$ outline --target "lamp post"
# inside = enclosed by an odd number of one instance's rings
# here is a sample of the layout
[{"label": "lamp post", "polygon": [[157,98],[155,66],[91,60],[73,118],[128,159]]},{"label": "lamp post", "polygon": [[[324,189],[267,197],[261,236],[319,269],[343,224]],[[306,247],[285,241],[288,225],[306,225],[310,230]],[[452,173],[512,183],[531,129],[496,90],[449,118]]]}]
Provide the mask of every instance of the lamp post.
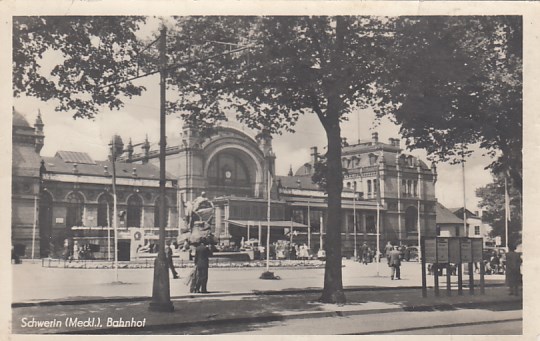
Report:
[{"label": "lamp post", "polygon": [[118,135],[114,135],[111,141],[111,158],[113,174],[112,175],[113,204],[113,219],[114,241],[114,261],[115,277],[115,281],[118,281],[118,248],[117,250],[118,242],[118,236],[117,229],[118,221],[117,202],[116,179],[116,168],[115,163],[117,157],[123,153],[123,143],[121,137]]},{"label": "lamp post", "polygon": [[357,248],[357,227],[356,208],[356,197],[357,185],[355,180],[353,183],[353,214],[354,234],[354,259],[356,260],[358,259]]},{"label": "lamp post", "polygon": [[163,25],[160,31],[159,52],[160,50],[160,152],[159,156],[160,166],[160,208],[159,213],[160,217],[159,236],[159,247],[158,254],[154,263],[154,270],[152,300],[148,308],[152,311],[158,311],[169,312],[174,311],[174,307],[170,299],[170,288],[168,268],[165,250],[165,204],[166,206],[165,193],[166,176],[165,167],[166,138],[165,134],[166,122],[166,80],[167,76],[166,37],[166,27]]}]

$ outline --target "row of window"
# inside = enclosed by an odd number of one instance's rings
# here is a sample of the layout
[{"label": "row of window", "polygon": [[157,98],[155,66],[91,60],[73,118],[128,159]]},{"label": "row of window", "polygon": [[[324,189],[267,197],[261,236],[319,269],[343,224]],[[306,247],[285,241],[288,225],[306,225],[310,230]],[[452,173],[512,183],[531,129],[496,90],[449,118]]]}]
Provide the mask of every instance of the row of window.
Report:
[{"label": "row of window", "polygon": [[[412,180],[402,179],[401,192],[405,197],[418,197],[418,180]],[[367,180],[366,182],[367,198],[377,198],[377,192],[379,189],[377,179]],[[350,189],[353,189],[356,183],[356,191],[361,190],[362,181],[348,181],[345,186]]]},{"label": "row of window", "polygon": [[[346,157],[342,158],[342,167],[347,169],[360,167],[361,157],[356,155],[349,158]],[[415,167],[415,158],[411,155],[401,155],[399,158],[399,164],[403,166],[410,167]],[[372,152],[368,156],[369,161],[369,165],[375,165],[380,157]]]},{"label": "row of window", "polygon": [[[77,192],[71,192],[66,199],[66,227],[83,226],[83,216],[85,205],[83,195]],[[97,226],[103,227],[112,226],[113,220],[113,196],[107,193],[103,193],[98,199],[97,216]],[[142,214],[143,208],[143,202],[141,197],[137,195],[131,195],[127,202],[125,214],[126,227],[141,227]],[[160,216],[159,211],[161,200],[158,198],[155,203],[154,208],[154,226],[160,226]],[[52,207],[52,198],[48,193],[44,192],[41,197],[41,206],[48,207]],[[169,208],[166,204],[165,211],[165,225],[168,225]]]}]

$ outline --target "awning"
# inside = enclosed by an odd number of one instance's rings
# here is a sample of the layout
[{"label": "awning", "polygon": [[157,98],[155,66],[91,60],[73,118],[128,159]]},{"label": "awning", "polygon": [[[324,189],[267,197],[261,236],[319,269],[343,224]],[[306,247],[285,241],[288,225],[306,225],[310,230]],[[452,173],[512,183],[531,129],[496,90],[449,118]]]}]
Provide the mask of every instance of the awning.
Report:
[{"label": "awning", "polygon": [[[263,227],[267,227],[269,221],[263,220],[264,221],[256,220],[225,220],[231,224],[242,227],[248,227],[248,225],[251,227],[259,226],[259,223]],[[270,221],[270,228],[290,228],[291,226],[294,228],[307,228],[307,225],[295,222],[287,221]]]}]

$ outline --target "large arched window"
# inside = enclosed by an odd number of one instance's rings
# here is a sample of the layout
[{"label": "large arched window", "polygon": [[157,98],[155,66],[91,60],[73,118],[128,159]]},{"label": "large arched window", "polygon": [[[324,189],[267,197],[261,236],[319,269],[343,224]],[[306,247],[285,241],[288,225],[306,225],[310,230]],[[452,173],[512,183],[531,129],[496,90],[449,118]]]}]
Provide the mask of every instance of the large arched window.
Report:
[{"label": "large arched window", "polygon": [[222,152],[212,159],[208,169],[208,179],[211,185],[234,187],[238,186],[243,187],[250,186],[250,175],[247,167],[243,160],[237,155],[232,153]]},{"label": "large arched window", "polygon": [[[160,227],[160,221],[161,223],[160,215],[161,199],[159,196],[158,198],[155,202],[154,209],[154,226],[156,227]],[[165,199],[165,227],[169,226],[168,225],[169,211],[169,205],[166,197]]]},{"label": "large arched window", "polygon": [[108,226],[108,227],[112,226],[113,214],[113,199],[111,195],[104,193],[99,198],[98,202],[97,221],[97,226],[104,227]]},{"label": "large arched window", "polygon": [[77,192],[73,192],[68,195],[67,200],[66,207],[66,227],[81,226],[83,225],[84,200],[81,194]]},{"label": "large arched window", "polygon": [[409,232],[416,232],[417,230],[417,218],[418,212],[416,207],[412,206],[411,206],[406,209],[405,214],[405,221],[406,231]]},{"label": "large arched window", "polygon": [[142,209],[142,199],[137,195],[133,195],[128,198],[127,204],[127,227],[141,227]]}]

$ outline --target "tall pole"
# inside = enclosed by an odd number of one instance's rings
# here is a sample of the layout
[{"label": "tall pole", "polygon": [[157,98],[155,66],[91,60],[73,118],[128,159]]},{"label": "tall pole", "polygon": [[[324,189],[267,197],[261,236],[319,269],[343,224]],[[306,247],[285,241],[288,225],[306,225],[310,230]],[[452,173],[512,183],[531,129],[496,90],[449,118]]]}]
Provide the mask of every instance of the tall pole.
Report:
[{"label": "tall pole", "polygon": [[463,159],[462,161],[462,176],[463,196],[463,221],[464,233],[468,232],[467,231],[466,226],[466,191],[465,172],[465,163]]},{"label": "tall pole", "polygon": [[116,179],[116,168],[115,163],[117,150],[116,152],[116,136],[113,136],[112,143],[112,149],[111,153],[113,173],[112,177],[113,199],[113,219],[114,241],[114,261],[115,277],[115,281],[118,281],[118,254],[117,247],[118,243],[117,222],[118,217],[117,208],[117,202]]},{"label": "tall pole", "polygon": [[505,175],[505,239],[506,251],[509,252],[509,239],[508,224],[510,216],[509,203],[509,197],[507,183],[507,179]]},{"label": "tall pole", "polygon": [[418,255],[418,262],[421,262],[421,247],[420,249],[421,241],[421,191],[420,189],[422,177],[421,179],[421,168],[419,165],[418,170],[418,180],[416,189],[418,198],[417,207],[418,207],[417,212],[417,230],[418,250],[419,250]]},{"label": "tall pole", "polygon": [[32,239],[32,248],[31,257],[33,261],[35,254],[35,237],[36,233],[37,215],[37,196],[34,196],[34,207],[33,220]]},{"label": "tall pole", "polygon": [[270,246],[270,237],[271,205],[271,199],[270,195],[271,185],[271,177],[270,168],[268,171],[267,192],[267,232],[266,251],[267,255],[266,256],[266,272],[269,272]]},{"label": "tall pole", "polygon": [[308,249],[311,250],[311,226],[310,209],[310,205],[311,195],[310,198],[308,200],[308,208],[307,212],[308,218],[307,216],[308,232]]},{"label": "tall pole", "polygon": [[357,253],[357,226],[356,207],[356,194],[357,188],[356,181],[354,181],[353,186],[354,193],[353,194],[353,211],[354,237],[354,259],[356,260],[358,256]]},{"label": "tall pole", "polygon": [[152,300],[150,304],[149,309],[153,311],[163,311],[170,312],[175,309],[170,299],[169,271],[165,251],[165,209],[166,201],[165,197],[166,173],[165,168],[166,164],[165,160],[166,144],[166,90],[167,68],[166,45],[166,28],[164,24],[161,29],[161,33],[159,45],[160,59],[160,156],[160,208],[159,245],[158,254],[154,263],[154,272]]},{"label": "tall pole", "polygon": [[111,224],[110,217],[110,206],[108,198],[107,201],[107,252],[107,258],[109,262],[111,259],[111,243],[110,236],[111,238],[110,231]]},{"label": "tall pole", "polygon": [[380,189],[379,191],[380,185],[380,169],[378,166],[377,171],[377,179],[376,184],[374,190],[376,190],[376,247],[377,251],[376,254],[377,262],[377,266],[376,275],[379,276],[380,270],[380,215]]}]

